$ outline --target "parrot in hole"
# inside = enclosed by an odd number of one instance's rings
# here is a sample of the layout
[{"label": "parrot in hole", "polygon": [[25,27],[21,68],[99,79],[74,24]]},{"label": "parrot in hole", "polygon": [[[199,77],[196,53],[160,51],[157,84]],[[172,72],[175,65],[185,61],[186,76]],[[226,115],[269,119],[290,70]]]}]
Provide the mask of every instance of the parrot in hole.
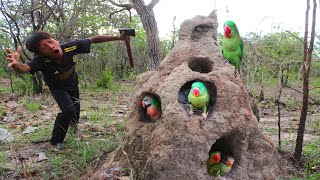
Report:
[{"label": "parrot in hole", "polygon": [[188,95],[188,102],[190,106],[190,110],[189,113],[192,114],[193,114],[193,108],[202,109],[203,111],[202,116],[203,114],[204,119],[206,119],[208,114],[207,111],[207,107],[209,103],[209,99],[210,99],[207,89],[203,83],[201,82],[194,82],[191,87],[190,91]]},{"label": "parrot in hole", "polygon": [[243,41],[241,37],[240,36],[238,29],[236,25],[233,21],[226,21],[224,24],[224,35],[222,41],[222,54],[224,58],[226,63],[227,61],[234,66],[235,66],[235,78],[239,72],[240,74],[240,66],[243,56]]},{"label": "parrot in hole", "polygon": [[212,152],[207,160],[207,169],[209,174],[209,170],[212,165],[215,164],[219,163],[221,159],[221,153],[219,151],[216,151]]},{"label": "parrot in hole", "polygon": [[143,97],[142,102],[142,107],[146,110],[146,114],[149,116],[152,121],[155,121],[160,118],[161,114],[160,102],[159,101],[157,98],[149,95],[147,95]]},{"label": "parrot in hole", "polygon": [[234,158],[232,156],[228,156],[224,159],[220,160],[220,162],[212,165],[207,169],[209,175],[213,176],[218,177],[222,176],[230,171],[232,167],[234,162]]}]

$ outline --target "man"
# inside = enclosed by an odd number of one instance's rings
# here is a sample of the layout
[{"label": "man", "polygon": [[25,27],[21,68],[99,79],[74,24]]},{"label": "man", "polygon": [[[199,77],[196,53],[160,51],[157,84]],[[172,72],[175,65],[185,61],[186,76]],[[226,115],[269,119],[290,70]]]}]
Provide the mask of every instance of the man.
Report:
[{"label": "man", "polygon": [[78,77],[75,68],[77,60],[76,54],[85,53],[90,53],[90,48],[92,43],[100,43],[108,41],[120,40],[124,40],[128,41],[130,39],[124,33],[119,36],[112,36],[100,35],[78,40],[74,40],[60,45],[58,41],[48,32],[42,31],[36,31],[28,36],[26,40],[26,45],[27,49],[35,54],[35,56],[32,61],[23,64],[19,62],[21,51],[21,46],[18,47],[16,52],[6,48],[7,53],[8,51],[7,60],[10,62],[9,65],[16,73],[23,73],[41,71],[44,76],[44,80],[48,86],[50,91],[58,105],[61,111],[57,116],[55,122],[50,143],[54,150],[59,150],[64,148],[63,141],[66,135],[70,122],[72,127],[76,130],[77,124],[79,120],[80,108],[78,81]]}]

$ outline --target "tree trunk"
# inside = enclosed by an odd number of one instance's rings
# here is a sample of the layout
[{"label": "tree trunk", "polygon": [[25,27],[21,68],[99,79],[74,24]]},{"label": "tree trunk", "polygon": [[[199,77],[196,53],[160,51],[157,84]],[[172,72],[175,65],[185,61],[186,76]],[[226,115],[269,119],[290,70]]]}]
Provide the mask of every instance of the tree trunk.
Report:
[{"label": "tree trunk", "polygon": [[281,97],[283,86],[282,75],[283,77],[282,68],[280,64],[280,68],[278,74],[279,74],[278,76],[279,86],[278,84],[279,88],[278,90],[279,92],[277,101],[278,117],[278,147],[280,151],[281,149],[281,106],[280,108],[281,104]]},{"label": "tree trunk", "polygon": [[161,53],[160,44],[159,33],[155,17],[153,10],[153,8],[159,1],[160,0],[155,0],[151,1],[149,5],[145,5],[145,4],[143,0],[130,0],[130,1],[133,6],[133,7],[137,12],[142,22],[142,23],[147,35],[147,54],[149,61],[149,66],[148,64],[149,70],[153,70],[157,69],[160,63],[160,57]]},{"label": "tree trunk", "polygon": [[115,12],[119,12],[123,10],[129,10],[129,12],[131,8],[134,8],[137,12],[139,16],[142,23],[143,27],[146,32],[147,38],[147,46],[148,66],[149,70],[156,70],[160,64],[161,52],[159,33],[155,17],[153,10],[154,6],[160,1],[158,0],[153,0],[147,5],[146,6],[143,0],[129,0],[130,4],[121,4],[117,3],[113,0],[109,0],[109,2],[116,6],[124,8],[121,10]]},{"label": "tree trunk", "polygon": [[37,72],[32,75],[33,85],[33,91],[37,94],[43,92],[44,86],[44,84],[42,78],[42,74],[41,72]]},{"label": "tree trunk", "polygon": [[313,16],[311,32],[311,36],[309,48],[308,47],[307,43],[308,39],[308,26],[309,18],[310,0],[307,0],[306,20],[305,24],[304,45],[304,49],[303,70],[303,99],[300,118],[300,122],[296,141],[296,144],[294,156],[295,160],[299,163],[301,161],[301,157],[303,144],[304,133],[307,116],[308,111],[309,89],[309,81],[310,69],[312,58],[312,54],[314,42],[315,34],[316,11],[316,9],[317,5],[316,0],[313,0]]}]

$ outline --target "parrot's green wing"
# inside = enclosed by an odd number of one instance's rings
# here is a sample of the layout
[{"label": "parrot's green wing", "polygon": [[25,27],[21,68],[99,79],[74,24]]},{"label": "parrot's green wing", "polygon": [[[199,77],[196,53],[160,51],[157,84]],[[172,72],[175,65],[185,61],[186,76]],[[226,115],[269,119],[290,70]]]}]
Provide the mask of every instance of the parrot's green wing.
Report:
[{"label": "parrot's green wing", "polygon": [[228,166],[222,162],[219,162],[219,163],[211,165],[207,170],[208,174],[212,176],[218,177],[222,176],[227,173],[231,170],[231,167]]},{"label": "parrot's green wing", "polygon": [[220,170],[220,174],[221,176],[227,173],[231,170],[231,167],[227,166],[227,165],[221,162]]},{"label": "parrot's green wing", "polygon": [[207,169],[207,173],[211,176],[219,177],[220,176],[221,168],[221,163],[217,163],[219,164],[214,164],[210,167]]}]

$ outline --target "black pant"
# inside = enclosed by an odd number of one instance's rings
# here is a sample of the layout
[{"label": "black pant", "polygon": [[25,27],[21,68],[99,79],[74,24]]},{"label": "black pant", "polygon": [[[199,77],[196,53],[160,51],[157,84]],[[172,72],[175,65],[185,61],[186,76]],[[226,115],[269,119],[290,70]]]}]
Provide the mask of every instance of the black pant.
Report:
[{"label": "black pant", "polygon": [[50,142],[53,146],[59,143],[62,143],[66,135],[70,122],[73,124],[70,124],[76,126],[79,121],[80,110],[80,106],[79,91],[78,86],[77,86],[72,89],[60,88],[62,89],[50,89],[50,91],[58,105],[61,111],[57,116],[55,121],[51,139]]}]

